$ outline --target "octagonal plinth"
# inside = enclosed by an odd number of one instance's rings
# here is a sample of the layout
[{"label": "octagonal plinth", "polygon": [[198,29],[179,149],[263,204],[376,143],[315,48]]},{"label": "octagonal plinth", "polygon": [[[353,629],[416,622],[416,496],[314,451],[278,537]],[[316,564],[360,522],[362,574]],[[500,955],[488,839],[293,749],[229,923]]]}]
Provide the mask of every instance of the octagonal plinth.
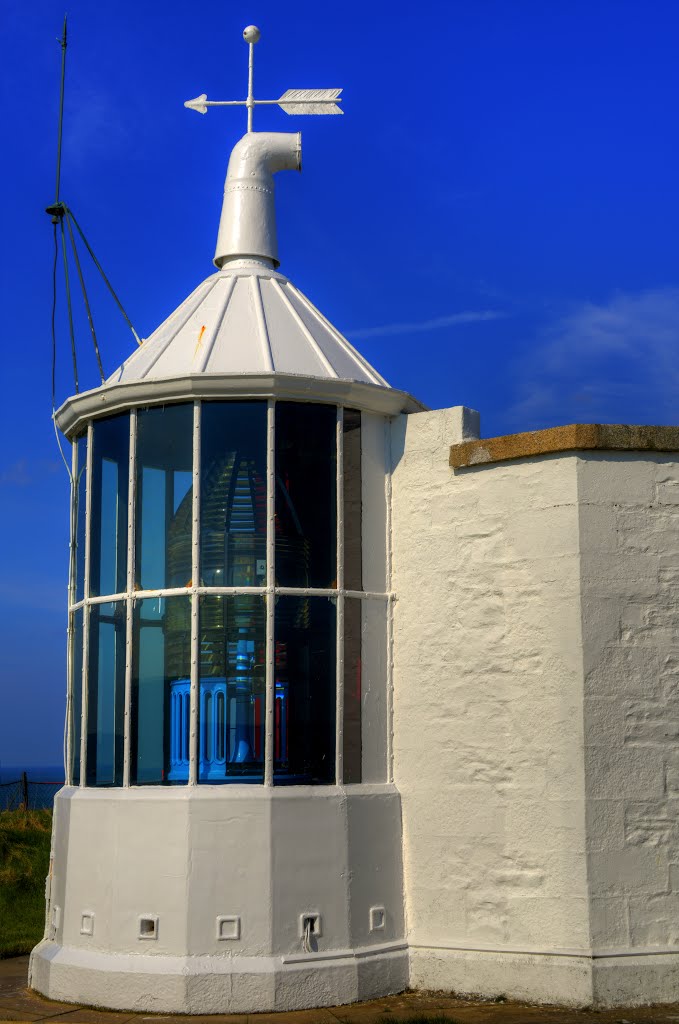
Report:
[{"label": "octagonal plinth", "polygon": [[[48,936],[32,953],[29,985],[50,998],[127,1010],[200,1014],[286,1010],[350,1002],[396,992],[408,985],[408,961],[404,935],[399,795],[391,785],[355,787],[301,787],[274,789],[249,786],[111,790],[63,788],[55,802],[55,838]],[[313,918],[305,937],[305,918]]]}]

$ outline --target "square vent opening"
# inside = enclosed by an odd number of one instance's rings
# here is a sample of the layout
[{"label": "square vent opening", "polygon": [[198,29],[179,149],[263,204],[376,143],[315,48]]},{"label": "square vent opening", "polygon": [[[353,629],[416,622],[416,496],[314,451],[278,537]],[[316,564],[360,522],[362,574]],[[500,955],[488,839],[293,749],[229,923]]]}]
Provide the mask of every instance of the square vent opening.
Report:
[{"label": "square vent opening", "polygon": [[149,915],[144,915],[139,917],[138,922],[138,938],[142,939],[151,940],[157,939],[158,931],[158,917]]},{"label": "square vent opening", "polygon": [[236,940],[240,938],[240,916],[234,915],[223,915],[216,918],[216,936],[218,940]]},{"label": "square vent opening", "polygon": [[370,930],[373,931],[384,930],[386,923],[386,912],[384,906],[374,906],[370,908]]},{"label": "square vent opening", "polygon": [[81,914],[80,934],[89,936],[93,935],[94,929],[94,913],[86,911]]}]

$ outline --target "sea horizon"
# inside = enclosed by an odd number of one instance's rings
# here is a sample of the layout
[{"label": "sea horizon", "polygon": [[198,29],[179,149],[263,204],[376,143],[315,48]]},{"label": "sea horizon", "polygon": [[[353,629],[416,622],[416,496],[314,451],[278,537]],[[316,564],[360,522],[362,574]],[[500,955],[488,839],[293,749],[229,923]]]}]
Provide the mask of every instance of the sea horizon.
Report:
[{"label": "sea horizon", "polygon": [[0,784],[14,782],[21,779],[22,773],[26,772],[28,781],[62,783],[66,780],[63,764],[27,764],[19,765],[0,762]]}]

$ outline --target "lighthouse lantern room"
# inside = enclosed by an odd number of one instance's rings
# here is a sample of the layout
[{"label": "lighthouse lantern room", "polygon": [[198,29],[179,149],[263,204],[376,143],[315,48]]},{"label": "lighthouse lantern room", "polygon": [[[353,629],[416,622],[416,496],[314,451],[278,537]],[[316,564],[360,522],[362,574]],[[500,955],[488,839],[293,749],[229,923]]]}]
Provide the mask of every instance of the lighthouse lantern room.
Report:
[{"label": "lighthouse lantern room", "polygon": [[[57,796],[45,939],[31,955],[31,985],[51,998],[122,1009],[190,1013],[268,1010],[339,1003],[399,990],[409,983],[403,913],[400,798],[392,782],[390,755],[390,669],[389,416],[422,408],[411,397],[392,389],[292,283],[279,272],[273,201],[273,173],[302,167],[300,134],[247,132],[230,155],[215,259],[216,269],[100,388],[71,397],[58,411],[57,424],[73,445],[72,569],[70,586],[67,783]],[[249,130],[252,125],[252,53],[259,34],[252,26],[244,32],[250,49]],[[206,110],[205,96],[189,105]]]}]

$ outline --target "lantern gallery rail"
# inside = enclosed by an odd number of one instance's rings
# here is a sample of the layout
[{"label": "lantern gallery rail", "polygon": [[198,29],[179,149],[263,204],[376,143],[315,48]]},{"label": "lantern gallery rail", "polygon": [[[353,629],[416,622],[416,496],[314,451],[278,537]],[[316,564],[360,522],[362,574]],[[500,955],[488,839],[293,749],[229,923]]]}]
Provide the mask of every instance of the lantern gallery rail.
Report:
[{"label": "lantern gallery rail", "polygon": [[384,535],[388,486],[382,488],[381,509],[371,512],[362,489],[362,434],[368,425],[388,459],[387,422],[381,417],[338,406],[251,399],[176,403],[95,420],[73,445],[72,575],[69,586],[68,784],[84,786],[195,785],[199,783],[318,784],[389,781],[389,696],[392,599],[388,569],[374,557],[364,582],[364,560],[371,561],[370,544],[364,544],[366,518]]}]

